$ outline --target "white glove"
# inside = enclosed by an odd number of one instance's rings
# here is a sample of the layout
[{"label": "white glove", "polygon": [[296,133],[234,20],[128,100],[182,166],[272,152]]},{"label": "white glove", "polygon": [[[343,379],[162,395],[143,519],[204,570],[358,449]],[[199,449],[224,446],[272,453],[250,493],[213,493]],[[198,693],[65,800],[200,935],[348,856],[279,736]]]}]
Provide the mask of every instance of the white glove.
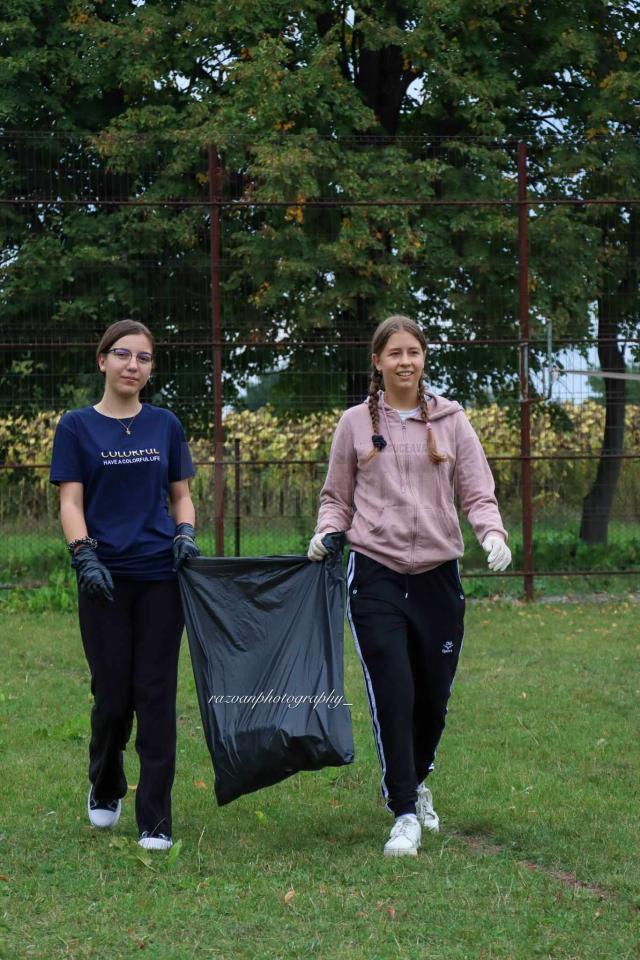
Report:
[{"label": "white glove", "polygon": [[490,570],[497,572],[503,571],[508,567],[511,562],[512,557],[511,552],[506,543],[500,537],[491,535],[486,538],[482,544],[483,549],[489,553],[487,560]]},{"label": "white glove", "polygon": [[322,540],[325,534],[315,534],[310,541],[307,554],[309,560],[314,561],[321,561],[328,553],[326,547],[322,544]]}]

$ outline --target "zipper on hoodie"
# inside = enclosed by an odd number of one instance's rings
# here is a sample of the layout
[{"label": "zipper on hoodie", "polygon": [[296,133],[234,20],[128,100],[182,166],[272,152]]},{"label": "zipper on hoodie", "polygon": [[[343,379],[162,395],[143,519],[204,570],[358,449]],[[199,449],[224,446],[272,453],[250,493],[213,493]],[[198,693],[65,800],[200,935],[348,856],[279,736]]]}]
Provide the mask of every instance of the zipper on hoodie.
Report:
[{"label": "zipper on hoodie", "polygon": [[[397,452],[391,433],[391,429],[386,412],[383,405],[383,412],[389,436],[396,460],[401,480],[401,492],[406,493],[408,487],[414,502],[414,515],[413,528],[411,540],[411,548],[409,568],[409,575],[414,567],[415,544],[417,537],[418,511],[418,503],[409,481],[409,466],[410,458],[407,453],[406,442],[406,422],[396,414],[401,422],[402,434],[405,445],[405,473],[403,474]],[[408,596],[408,589],[405,594],[405,600]]]},{"label": "zipper on hoodie", "polygon": [[[418,513],[417,501],[412,487],[410,483],[409,474],[409,468],[410,458],[407,453],[406,436],[406,424],[403,419],[402,426],[405,455],[406,471],[406,475],[405,479],[406,487],[410,492],[414,501],[414,511],[409,570],[407,576],[411,573],[414,567],[415,544],[417,537]],[[405,600],[408,598],[408,585],[406,584]]]},{"label": "zipper on hoodie", "polygon": [[407,488],[409,484],[408,469],[408,459],[406,455],[407,446],[406,445],[406,426],[404,420],[401,423],[403,442],[403,448],[405,452],[405,475],[402,479],[403,486],[401,488],[401,492],[405,493]]}]

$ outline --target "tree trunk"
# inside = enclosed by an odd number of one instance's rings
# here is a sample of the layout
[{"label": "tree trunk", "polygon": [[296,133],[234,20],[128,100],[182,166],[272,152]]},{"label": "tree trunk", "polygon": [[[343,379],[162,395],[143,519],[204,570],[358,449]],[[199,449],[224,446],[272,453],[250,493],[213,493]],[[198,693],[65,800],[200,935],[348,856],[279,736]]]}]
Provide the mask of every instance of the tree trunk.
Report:
[{"label": "tree trunk", "polygon": [[[392,44],[373,50],[367,48],[356,21],[352,54],[353,81],[366,103],[373,111],[381,128],[390,139],[396,136],[402,102],[408,87],[415,75],[410,68],[404,68],[401,47]],[[347,405],[351,406],[361,402],[367,397],[370,383],[370,360],[368,355],[362,360],[360,350],[349,351],[347,363]],[[355,323],[353,333],[354,339],[369,340],[373,332],[370,314],[370,304],[366,295],[359,293],[355,302]],[[404,12],[392,2],[385,6],[400,26],[404,24]],[[379,130],[374,128],[371,132],[379,135]],[[383,140],[379,145],[384,148]]]},{"label": "tree trunk", "polygon": [[[592,544],[607,544],[610,514],[622,463],[617,457],[623,453],[624,443],[626,384],[624,380],[604,378],[604,392],[606,409],[604,433],[597,473],[591,489],[583,501],[582,517],[579,536],[584,542]],[[616,315],[616,298],[606,295],[598,301],[599,322],[598,327],[598,355],[602,371],[625,373],[624,355],[617,341],[619,330]]]}]

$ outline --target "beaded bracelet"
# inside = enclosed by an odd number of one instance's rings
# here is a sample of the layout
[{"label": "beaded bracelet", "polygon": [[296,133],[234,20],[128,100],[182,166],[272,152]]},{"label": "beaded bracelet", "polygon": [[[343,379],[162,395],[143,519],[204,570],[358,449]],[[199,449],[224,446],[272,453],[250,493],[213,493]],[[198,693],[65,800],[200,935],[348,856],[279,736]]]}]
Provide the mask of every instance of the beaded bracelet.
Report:
[{"label": "beaded bracelet", "polygon": [[98,545],[98,541],[88,536],[84,537],[78,538],[71,541],[67,543],[67,548],[72,556],[73,555],[75,548],[81,544],[85,544],[95,551]]}]

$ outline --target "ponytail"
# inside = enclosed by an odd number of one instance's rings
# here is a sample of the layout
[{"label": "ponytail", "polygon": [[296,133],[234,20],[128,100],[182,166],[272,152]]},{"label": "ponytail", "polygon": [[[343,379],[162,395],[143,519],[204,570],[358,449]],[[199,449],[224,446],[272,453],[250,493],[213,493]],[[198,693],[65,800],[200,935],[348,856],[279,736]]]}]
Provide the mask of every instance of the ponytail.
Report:
[{"label": "ponytail", "polygon": [[382,387],[383,379],[381,372],[375,366],[372,371],[369,387],[368,399],[367,401],[373,429],[373,448],[364,460],[363,465],[368,463],[383,449],[386,444],[384,440],[379,434],[379,391]]},{"label": "ponytail", "polygon": [[447,455],[440,454],[437,450],[429,416],[428,407],[428,402],[426,390],[426,382],[424,376],[420,379],[419,390],[419,403],[423,420],[426,424],[427,430],[427,451],[431,461],[435,464],[445,463],[448,459]]}]

